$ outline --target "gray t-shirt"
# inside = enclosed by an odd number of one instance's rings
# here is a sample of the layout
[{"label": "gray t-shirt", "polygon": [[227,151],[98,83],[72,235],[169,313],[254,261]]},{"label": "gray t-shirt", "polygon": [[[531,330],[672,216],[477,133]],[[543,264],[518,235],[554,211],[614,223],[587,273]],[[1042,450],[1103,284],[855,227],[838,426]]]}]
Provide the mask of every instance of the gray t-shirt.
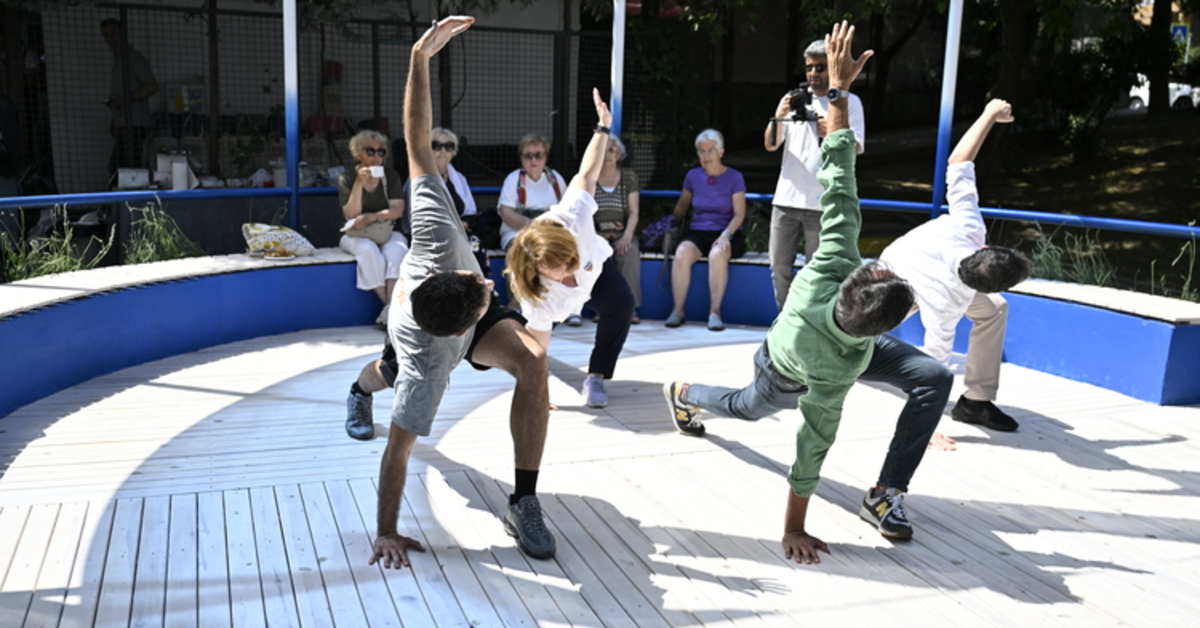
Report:
[{"label": "gray t-shirt", "polygon": [[[127,103],[133,127],[152,127],[152,119],[148,99],[129,103],[129,96],[138,90],[146,80],[155,80],[148,59],[141,53],[130,46],[126,45],[123,50],[128,62],[130,79],[127,91],[122,80],[124,73],[122,55],[114,54],[109,94],[110,99],[120,97]],[[126,125],[126,113],[124,108],[112,110],[112,117],[115,126],[119,128]]]},{"label": "gray t-shirt", "polygon": [[459,336],[435,337],[421,330],[413,317],[409,296],[430,274],[464,270],[479,273],[480,269],[452,200],[437,175],[423,175],[412,180],[411,208],[412,234],[410,249],[401,266],[400,277],[395,290],[394,303],[398,308],[389,318],[389,339],[396,351],[398,363],[392,419],[397,426],[420,436],[427,436],[453,371],[466,354],[474,335],[474,328]]}]

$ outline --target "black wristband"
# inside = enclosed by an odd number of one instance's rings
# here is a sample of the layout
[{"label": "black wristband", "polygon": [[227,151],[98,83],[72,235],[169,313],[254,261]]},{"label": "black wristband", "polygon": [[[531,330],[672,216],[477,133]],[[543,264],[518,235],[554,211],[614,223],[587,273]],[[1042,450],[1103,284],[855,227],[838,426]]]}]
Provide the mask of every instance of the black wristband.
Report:
[{"label": "black wristband", "polygon": [[607,134],[611,134],[611,130],[610,128],[599,123],[598,122],[593,132]]}]

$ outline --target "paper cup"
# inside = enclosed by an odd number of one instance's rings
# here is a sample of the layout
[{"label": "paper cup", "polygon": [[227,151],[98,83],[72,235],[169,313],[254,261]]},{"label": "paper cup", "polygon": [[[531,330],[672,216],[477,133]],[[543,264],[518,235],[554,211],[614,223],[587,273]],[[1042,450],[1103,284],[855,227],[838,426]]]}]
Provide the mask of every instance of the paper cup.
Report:
[{"label": "paper cup", "polygon": [[380,179],[384,177],[384,166],[371,166],[369,168],[371,176],[375,178]]}]

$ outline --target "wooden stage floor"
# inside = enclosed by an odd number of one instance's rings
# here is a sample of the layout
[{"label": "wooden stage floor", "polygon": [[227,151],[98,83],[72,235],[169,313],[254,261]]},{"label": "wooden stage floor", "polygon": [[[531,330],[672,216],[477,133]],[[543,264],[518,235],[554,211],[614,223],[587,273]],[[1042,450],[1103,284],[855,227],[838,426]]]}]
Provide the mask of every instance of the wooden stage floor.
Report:
[{"label": "wooden stage floor", "polygon": [[[829,542],[832,552],[819,566],[785,562],[779,544],[798,411],[791,410],[755,423],[712,418],[702,440],[678,435],[669,422],[659,387],[667,379],[743,385],[764,330],[732,327],[719,335],[692,323],[676,331],[650,320],[633,329],[605,410],[584,408],[578,398],[594,326],[558,330],[551,350],[554,411],[539,492],[560,549],[553,561],[530,560],[520,553],[497,520],[513,477],[507,418],[512,383],[506,374],[459,368],[431,436],[418,443],[402,515],[402,529],[427,544],[408,571],[367,566],[375,516],[375,483],[384,440],[353,442],[343,431],[347,390],[362,365],[377,356],[384,334],[368,327],[302,332],[225,345],[129,369],[73,387],[0,419],[0,626],[409,626],[918,626],[945,625],[1198,626],[1200,618],[1200,408],[1153,406],[1101,389],[1005,364],[1000,404],[1021,422],[1020,432],[1000,435],[944,419],[940,428],[959,442],[957,452],[929,451],[905,502],[917,532],[912,542],[889,543],[856,515],[862,491],[875,480],[902,400],[886,389],[855,387],[809,514],[809,531]],[[392,395],[376,394],[377,432],[385,432]]]}]

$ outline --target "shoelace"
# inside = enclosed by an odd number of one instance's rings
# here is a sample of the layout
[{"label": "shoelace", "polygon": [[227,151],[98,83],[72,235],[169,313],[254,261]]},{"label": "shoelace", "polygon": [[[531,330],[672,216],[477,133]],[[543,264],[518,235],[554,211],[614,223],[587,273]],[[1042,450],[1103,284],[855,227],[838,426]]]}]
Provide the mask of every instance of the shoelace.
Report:
[{"label": "shoelace", "polygon": [[903,494],[899,494],[893,495],[895,496],[887,495],[885,497],[891,507],[892,514],[899,519],[906,520],[906,517],[903,508]]},{"label": "shoelace", "polygon": [[523,519],[529,533],[539,534],[545,531],[544,520],[540,508],[540,502],[535,501],[531,501],[528,506],[522,509]]}]

